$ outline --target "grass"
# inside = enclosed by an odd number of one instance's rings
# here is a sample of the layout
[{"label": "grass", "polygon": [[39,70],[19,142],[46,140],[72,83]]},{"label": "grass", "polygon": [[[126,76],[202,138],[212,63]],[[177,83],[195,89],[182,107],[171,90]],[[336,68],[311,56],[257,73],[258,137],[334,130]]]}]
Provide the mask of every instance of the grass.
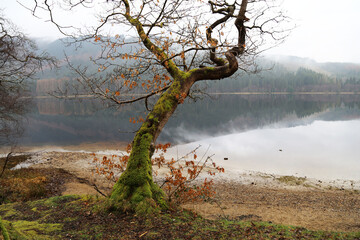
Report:
[{"label": "grass", "polygon": [[303,177],[287,176],[282,176],[275,179],[277,180],[288,185],[304,185],[304,184],[306,180],[307,179]]},{"label": "grass", "polygon": [[230,221],[222,219],[214,220],[205,219],[192,212],[185,210],[171,211],[147,217],[142,217],[129,214],[117,213],[111,213],[106,210],[106,198],[91,196],[81,196],[69,195],[27,202],[6,204],[0,206],[0,215],[3,219],[4,224],[13,240],[20,239],[360,239],[360,232],[354,233],[311,231],[301,227],[279,225],[266,222]]},{"label": "grass", "polygon": [[10,170],[6,170],[2,178],[0,178],[0,204],[13,202],[20,201],[26,201],[53,196],[59,193],[64,182],[64,178],[58,178],[59,175],[61,175],[61,170],[53,169],[33,169],[30,168],[26,169],[21,169],[9,171]]},{"label": "grass", "polygon": [[[71,178],[70,174],[61,169],[38,169],[28,168],[13,170],[9,170],[18,164],[28,159],[30,155],[22,155],[11,157],[8,163],[3,175],[0,179],[0,204],[22,201],[27,201],[50,197],[60,193],[67,178]],[[0,165],[1,171],[4,163],[5,158],[0,158]]]}]

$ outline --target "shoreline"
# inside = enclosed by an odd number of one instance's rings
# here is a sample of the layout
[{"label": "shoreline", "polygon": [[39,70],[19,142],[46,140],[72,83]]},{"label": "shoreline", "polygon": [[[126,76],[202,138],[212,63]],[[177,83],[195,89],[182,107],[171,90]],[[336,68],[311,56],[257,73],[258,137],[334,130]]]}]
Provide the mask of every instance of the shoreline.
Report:
[{"label": "shoreline", "polygon": [[[56,145],[52,144],[42,145],[25,145],[17,146],[14,152],[29,153],[41,151],[71,151],[75,152],[88,151],[113,150],[124,151],[129,142],[119,141],[115,141],[109,142],[105,141],[103,142],[85,142],[78,144]],[[0,154],[7,154],[11,148],[10,146],[0,146]]]},{"label": "shoreline", "polygon": [[[248,221],[264,221],[282,224],[305,227],[311,230],[344,231],[360,231],[360,181],[344,180],[321,181],[315,179],[271,174],[254,171],[234,171],[225,169],[225,173],[215,176],[214,187],[216,194],[210,201],[197,203],[188,203],[181,206],[194,211],[205,218],[212,219],[222,219]],[[62,195],[100,195],[94,188],[94,185],[108,196],[114,183],[109,181],[104,177],[92,173],[96,166],[93,162],[94,155],[89,151],[80,150],[76,152],[62,149],[62,151],[53,151],[49,149],[36,152],[27,152],[33,155],[29,160],[32,168],[53,169],[58,169],[65,173]],[[108,153],[113,154],[117,152],[112,151],[96,151],[96,157],[102,157]],[[156,182],[164,173],[159,171],[160,177],[153,178]],[[199,180],[203,179],[209,175],[202,175]]]},{"label": "shoreline", "polygon": [[[348,179],[320,179],[304,176],[300,176],[296,174],[291,175],[277,174],[261,171],[261,169],[253,170],[240,169],[234,170],[225,167],[225,173],[218,174],[215,176],[210,176],[204,173],[200,174],[199,181],[203,181],[205,178],[212,179],[218,183],[234,183],[264,187],[269,187],[282,189],[299,190],[306,190],[310,189],[317,190],[336,190],[360,191],[360,180]],[[95,166],[92,160],[94,152],[99,159],[105,156],[110,157],[114,155],[120,155],[125,153],[126,143],[119,148],[115,144],[111,147],[105,149],[96,144],[81,144],[81,145],[65,147],[55,146],[30,147],[26,149],[28,151],[18,152],[14,155],[31,155],[31,158],[24,163],[21,163],[18,168],[24,167],[49,168],[59,166],[65,166],[73,164],[74,166],[69,168],[70,171],[81,172],[81,168],[84,168],[84,172],[94,170]],[[0,157],[5,157],[5,154],[0,154]],[[85,148],[77,148],[82,146]],[[164,177],[160,175],[158,178]]]}]

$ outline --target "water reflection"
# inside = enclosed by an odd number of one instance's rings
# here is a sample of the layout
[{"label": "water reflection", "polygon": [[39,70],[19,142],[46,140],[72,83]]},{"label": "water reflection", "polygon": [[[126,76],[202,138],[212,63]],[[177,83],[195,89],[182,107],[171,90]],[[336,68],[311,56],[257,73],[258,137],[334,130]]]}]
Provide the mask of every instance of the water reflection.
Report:
[{"label": "water reflection", "polygon": [[171,119],[167,128],[163,131],[162,138],[174,143],[181,143],[199,140],[211,136],[219,136],[236,132],[241,132],[264,127],[269,125],[278,126],[295,126],[308,124],[316,120],[336,121],[343,120],[360,119],[360,96],[320,95],[232,95],[222,95],[217,99],[197,102],[192,104],[181,106],[176,117]]},{"label": "water reflection", "polygon": [[[160,141],[172,142],[174,144],[195,141],[209,137],[219,136],[236,132],[241,132],[265,127],[270,125],[274,127],[297,126],[311,123],[316,120],[336,121],[343,120],[360,119],[360,96],[320,95],[292,95],[288,96],[284,95],[221,95],[212,100],[208,98],[194,103],[180,105],[160,136]],[[68,101],[51,99],[38,99],[32,113],[28,115],[28,125],[25,137],[21,140],[23,144],[37,145],[52,144],[58,145],[79,144],[84,142],[125,141],[131,141],[139,125],[130,123],[128,118],[144,115],[145,110],[143,103],[135,104],[118,109],[106,108],[100,103],[88,100],[76,101]]]},{"label": "water reflection", "polygon": [[[213,138],[207,138],[203,140],[175,147],[170,153],[174,155],[186,153],[200,145],[203,147],[199,155],[203,154],[206,148],[210,146],[209,150],[206,154],[210,155],[215,154],[214,159],[220,164],[224,166],[228,169],[237,170],[252,170],[285,175],[291,175],[306,176],[321,179],[347,179],[360,180],[360,150],[359,146],[360,138],[360,120],[353,120],[351,121],[315,121],[311,124],[292,127],[270,128],[268,127],[241,133],[237,133]],[[227,161],[223,160],[225,157],[230,159]]]}]

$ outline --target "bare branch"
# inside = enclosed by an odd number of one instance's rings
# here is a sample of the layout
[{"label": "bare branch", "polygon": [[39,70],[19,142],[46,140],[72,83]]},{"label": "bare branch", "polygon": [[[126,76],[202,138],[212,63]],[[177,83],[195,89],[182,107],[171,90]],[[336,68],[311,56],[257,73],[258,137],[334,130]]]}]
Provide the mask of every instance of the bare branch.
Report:
[{"label": "bare branch", "polygon": [[0,174],[0,178],[1,178],[6,168],[9,161],[10,157],[12,154],[12,152],[9,152],[6,157],[2,170]]},{"label": "bare branch", "polygon": [[29,83],[34,77],[36,73],[44,68],[49,68],[55,66],[56,61],[45,53],[37,53],[37,49],[34,43],[21,33],[18,32],[11,22],[6,19],[0,13],[0,144],[8,145],[10,146],[15,145],[17,140],[23,132],[22,124],[24,115],[27,111],[31,99],[24,97],[29,97],[27,92]]}]

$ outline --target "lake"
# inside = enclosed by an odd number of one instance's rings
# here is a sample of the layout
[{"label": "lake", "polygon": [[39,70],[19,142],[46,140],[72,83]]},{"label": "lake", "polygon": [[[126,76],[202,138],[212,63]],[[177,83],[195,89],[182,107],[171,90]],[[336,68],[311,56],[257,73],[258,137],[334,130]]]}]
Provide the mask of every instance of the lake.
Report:
[{"label": "lake", "polygon": [[[199,155],[204,154],[210,155],[215,154],[213,158],[226,168],[233,169],[259,171],[270,173],[314,177],[321,179],[347,179],[360,180],[360,95],[271,95],[267,94],[257,95],[220,94],[180,105],[160,136],[158,141],[169,142],[176,146],[168,154],[180,156],[200,145]],[[134,117],[144,116],[145,112],[143,104],[136,104],[119,109],[105,108],[101,104],[89,100],[73,101],[48,98],[35,100],[32,111],[28,115],[26,131],[24,137],[21,141],[23,145],[54,145],[61,146],[100,142],[130,141],[139,125],[130,123],[129,118]]]}]

